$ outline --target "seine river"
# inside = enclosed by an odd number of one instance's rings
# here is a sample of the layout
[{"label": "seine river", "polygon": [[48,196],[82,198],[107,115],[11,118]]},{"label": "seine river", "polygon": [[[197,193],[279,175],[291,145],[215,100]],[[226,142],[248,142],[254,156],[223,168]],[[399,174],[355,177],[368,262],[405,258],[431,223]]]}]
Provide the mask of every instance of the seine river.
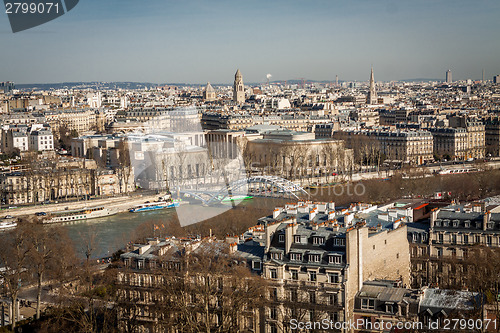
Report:
[{"label": "seine river", "polygon": [[[181,225],[191,224],[194,221],[211,217],[223,212],[229,208],[228,206],[220,207],[205,207],[198,204],[188,204],[176,209],[164,209],[146,212],[134,213],[126,212],[107,217],[92,219],[73,223],[63,224],[74,244],[77,255],[81,258],[85,258],[85,252],[88,244],[92,244],[92,258],[100,258],[112,255],[113,253],[122,248],[129,242],[137,238],[135,235],[137,228],[146,223],[159,225],[173,219],[179,218]],[[239,205],[247,205],[258,206],[264,203],[265,198],[254,198],[248,201],[244,201]]]}]

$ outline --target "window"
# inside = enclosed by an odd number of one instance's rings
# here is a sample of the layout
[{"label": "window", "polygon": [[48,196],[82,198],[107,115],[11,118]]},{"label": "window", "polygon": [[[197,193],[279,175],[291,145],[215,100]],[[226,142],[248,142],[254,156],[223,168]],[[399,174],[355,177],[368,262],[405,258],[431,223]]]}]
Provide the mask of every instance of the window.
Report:
[{"label": "window", "polygon": [[278,300],[278,295],[277,288],[272,288],[270,291],[270,299],[276,301]]},{"label": "window", "polygon": [[336,293],[331,293],[329,294],[328,295],[328,305],[336,305],[338,302],[338,297]]},{"label": "window", "polygon": [[463,238],[463,240],[464,244],[468,244],[469,242],[469,236],[468,235],[464,235]]},{"label": "window", "polygon": [[338,312],[330,312],[329,315],[329,319],[335,323],[339,321],[339,317]]},{"label": "window", "polygon": [[361,309],[372,309],[372,311],[375,307],[375,300],[373,299],[362,299],[361,305]]},{"label": "window", "polygon": [[270,278],[273,279],[277,279],[277,270],[275,269],[270,269]]},{"label": "window", "polygon": [[394,311],[394,309],[393,304],[386,304],[386,312],[389,313],[393,313]]},{"label": "window", "polygon": [[292,270],[290,271],[291,275],[291,279],[294,280],[298,280],[298,270]]},{"label": "window", "polygon": [[328,273],[328,279],[329,283],[339,283],[340,281],[340,274],[338,273]]},{"label": "window", "polygon": [[295,261],[302,261],[302,254],[298,253],[290,253],[290,260]]},{"label": "window", "polygon": [[282,260],[282,253],[272,253],[271,255],[272,259],[277,260]]},{"label": "window", "polygon": [[480,244],[481,242],[481,236],[480,235],[476,235],[475,238],[475,243]]},{"label": "window", "polygon": [[456,244],[457,240],[457,238],[456,234],[452,234],[451,240],[452,242],[452,244]]},{"label": "window", "polygon": [[442,248],[437,248],[437,255],[438,257],[442,257],[443,253],[443,252]]},{"label": "window", "polygon": [[294,242],[297,243],[301,243],[301,237],[300,235],[296,235],[295,237],[294,235]]},{"label": "window", "polygon": [[454,249],[451,249],[451,253],[452,257],[456,257],[457,251],[456,253],[456,249],[452,248]]},{"label": "window", "polygon": [[261,262],[259,261],[252,261],[252,268],[255,270],[261,270]]},{"label": "window", "polygon": [[492,245],[492,237],[493,236],[489,235],[487,237],[487,245],[490,246]]},{"label": "window", "polygon": [[323,245],[325,242],[325,238],[323,237],[313,237],[313,244],[316,245]]},{"label": "window", "polygon": [[317,280],[317,275],[315,271],[310,271],[309,274],[309,281],[314,282]]},{"label": "window", "polygon": [[340,264],[342,261],[342,256],[340,255],[329,255],[329,263],[332,264]]},{"label": "window", "polygon": [[317,263],[320,262],[321,256],[318,254],[309,254],[308,256],[309,262],[313,262]]},{"label": "window", "polygon": [[277,237],[279,238],[279,242],[281,243],[285,242],[285,235],[281,234]]},{"label": "window", "polygon": [[443,236],[444,238],[443,234],[439,234],[438,237],[438,241],[439,243],[443,243]]},{"label": "window", "polygon": [[298,293],[297,289],[294,289],[290,290],[290,300],[293,302],[297,302],[298,300]]},{"label": "window", "polygon": [[272,307],[271,309],[270,307],[270,318],[274,320],[278,319],[277,318],[277,312],[276,308]]},{"label": "window", "polygon": [[334,241],[334,245],[337,246],[344,246],[345,244],[345,239],[341,238],[335,238]]},{"label": "window", "polygon": [[309,294],[309,301],[311,304],[315,304],[316,302],[316,292],[312,291]]}]

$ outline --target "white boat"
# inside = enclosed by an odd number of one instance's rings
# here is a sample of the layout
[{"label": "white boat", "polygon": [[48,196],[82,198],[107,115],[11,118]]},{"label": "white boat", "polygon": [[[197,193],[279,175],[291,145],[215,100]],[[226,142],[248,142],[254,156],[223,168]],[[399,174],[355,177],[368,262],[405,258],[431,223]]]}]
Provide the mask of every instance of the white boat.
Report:
[{"label": "white boat", "polygon": [[179,202],[177,201],[157,201],[159,202],[154,202],[141,204],[134,207],[129,210],[129,211],[134,213],[139,212],[154,210],[160,209],[169,208],[179,207]]},{"label": "white boat", "polygon": [[9,221],[4,221],[0,222],[0,231],[2,230],[6,230],[14,228],[17,226],[17,222],[16,222],[13,220]]},{"label": "white boat", "polygon": [[76,221],[82,220],[102,217],[114,215],[118,211],[113,211],[103,206],[93,207],[78,209],[80,210],[63,211],[52,213],[50,214],[49,219],[44,220],[43,223],[56,223]]}]

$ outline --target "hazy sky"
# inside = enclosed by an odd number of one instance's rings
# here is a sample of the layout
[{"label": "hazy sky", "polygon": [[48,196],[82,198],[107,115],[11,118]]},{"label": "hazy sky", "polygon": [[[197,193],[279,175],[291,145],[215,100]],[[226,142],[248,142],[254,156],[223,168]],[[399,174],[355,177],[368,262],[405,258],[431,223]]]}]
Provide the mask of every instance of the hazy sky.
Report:
[{"label": "hazy sky", "polygon": [[334,80],[336,73],[340,80],[369,80],[370,65],[374,66],[375,80],[394,80],[412,78],[443,78],[448,67],[453,71],[453,79],[480,79],[483,68],[488,78],[500,73],[500,0],[382,0],[301,0],[230,1],[204,0],[80,0],[79,4],[64,16],[38,27],[15,34],[11,32],[7,16],[4,12],[0,13],[0,47],[1,53],[0,80],[27,83],[75,81],[135,81],[191,83],[231,83],[236,69],[240,68],[245,82],[265,82],[267,72],[276,80],[304,78],[318,80]]}]

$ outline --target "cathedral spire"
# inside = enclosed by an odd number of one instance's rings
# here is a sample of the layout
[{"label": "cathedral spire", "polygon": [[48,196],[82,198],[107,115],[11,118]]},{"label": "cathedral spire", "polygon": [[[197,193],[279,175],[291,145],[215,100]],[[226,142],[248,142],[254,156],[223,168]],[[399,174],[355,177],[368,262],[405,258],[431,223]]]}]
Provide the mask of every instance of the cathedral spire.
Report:
[{"label": "cathedral spire", "polygon": [[375,84],[374,77],[373,67],[371,67],[371,72],[370,79],[369,90],[367,98],[367,104],[377,104],[377,96],[375,88]]}]

